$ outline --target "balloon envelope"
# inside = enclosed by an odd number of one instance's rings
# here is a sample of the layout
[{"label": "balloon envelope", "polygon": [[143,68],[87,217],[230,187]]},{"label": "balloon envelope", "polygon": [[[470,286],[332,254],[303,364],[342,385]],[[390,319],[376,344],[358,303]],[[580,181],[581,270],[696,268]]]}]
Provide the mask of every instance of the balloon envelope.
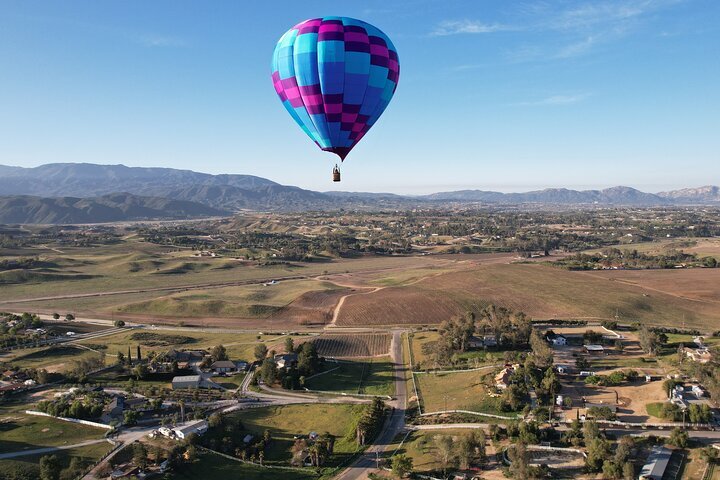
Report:
[{"label": "balloon envelope", "polygon": [[389,103],[396,89],[399,77],[399,63],[397,51],[388,37],[377,28],[363,21],[346,17],[325,17],[306,20],[293,27],[281,37],[274,50],[272,62],[272,78],[276,92],[292,117],[312,140],[323,150],[335,153],[343,160],[381,115]]}]

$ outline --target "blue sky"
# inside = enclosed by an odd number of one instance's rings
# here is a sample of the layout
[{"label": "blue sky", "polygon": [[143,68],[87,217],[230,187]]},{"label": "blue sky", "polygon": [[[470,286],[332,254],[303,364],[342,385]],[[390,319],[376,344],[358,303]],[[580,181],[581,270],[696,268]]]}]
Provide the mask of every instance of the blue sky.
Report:
[{"label": "blue sky", "polygon": [[[83,162],[183,168],[212,173],[249,173],[305,188],[416,193],[471,188],[517,191],[547,187],[597,188],[621,184],[650,191],[720,183],[720,1],[708,0],[530,1],[487,0],[252,1],[70,1],[66,2],[7,0],[0,3],[0,164],[31,166],[52,162]],[[276,40],[299,20],[326,15],[347,15],[375,24],[393,39],[400,55],[401,79],[395,97],[381,119],[350,154],[343,167],[343,183],[332,184],[329,177],[335,156],[320,151],[297,127],[277,99],[270,80],[270,59]]]}]

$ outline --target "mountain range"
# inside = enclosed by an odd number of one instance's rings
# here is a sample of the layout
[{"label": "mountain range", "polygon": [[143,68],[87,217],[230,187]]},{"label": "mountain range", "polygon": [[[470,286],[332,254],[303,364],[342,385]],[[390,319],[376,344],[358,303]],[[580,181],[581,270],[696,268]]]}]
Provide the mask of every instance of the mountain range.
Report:
[{"label": "mountain range", "polygon": [[600,190],[576,190],[555,188],[519,193],[507,193],[478,190],[464,190],[417,196],[406,196],[389,193],[343,192],[318,192],[285,185],[257,176],[228,174],[215,175],[171,168],[150,168],[80,163],[54,163],[28,168],[0,165],[0,223],[69,223],[102,222],[150,218],[181,218],[222,215],[242,210],[275,211],[328,210],[343,208],[409,208],[450,204],[508,205],[519,204],[578,206],[588,205],[611,206],[699,205],[720,205],[720,187],[709,186],[654,193],[646,193],[630,187],[619,186]]}]

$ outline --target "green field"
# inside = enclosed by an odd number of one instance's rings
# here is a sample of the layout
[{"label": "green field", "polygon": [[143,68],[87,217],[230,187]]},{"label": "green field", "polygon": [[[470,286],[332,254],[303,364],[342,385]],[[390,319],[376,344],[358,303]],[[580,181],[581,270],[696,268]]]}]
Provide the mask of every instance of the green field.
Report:
[{"label": "green field", "polygon": [[413,462],[413,470],[415,473],[426,474],[433,472],[437,472],[442,468],[437,456],[437,450],[434,443],[434,437],[439,435],[450,436],[457,440],[461,437],[469,434],[472,431],[468,429],[441,429],[443,430],[431,431],[426,430],[420,431],[414,431],[409,434],[401,447],[400,442],[405,435],[400,436],[390,447],[388,456],[395,451],[398,454],[404,454],[412,458]]},{"label": "green field", "polygon": [[241,411],[234,415],[240,420],[245,429],[261,437],[266,428],[270,431],[273,439],[266,452],[266,460],[268,464],[288,465],[292,456],[290,450],[296,435],[307,435],[311,432],[323,433],[328,432],[335,436],[334,454],[326,466],[330,467],[342,463],[355,454],[357,447],[354,436],[354,422],[364,406],[358,405],[336,404],[313,404],[309,405],[293,405],[252,409]]},{"label": "green field", "polygon": [[[413,358],[413,370],[419,370],[437,367],[432,360],[432,356],[425,353],[423,347],[437,341],[441,337],[437,331],[420,331],[411,335],[411,346]],[[469,350],[465,352],[461,352],[457,354],[459,361],[471,368],[476,368],[486,365],[490,365],[502,362],[503,356],[503,352],[499,351],[487,351],[480,349],[475,350]]]},{"label": "green field", "polygon": [[186,464],[180,469],[171,473],[170,478],[177,480],[194,480],[203,478],[214,479],[221,479],[240,478],[246,480],[308,480],[320,478],[311,470],[302,471],[293,469],[280,469],[264,468],[231,460],[213,453],[201,453],[197,462]]},{"label": "green field", "polygon": [[93,439],[102,439],[106,430],[83,425],[66,422],[47,417],[29,415],[19,412],[5,413],[0,418],[0,452],[12,452],[44,447],[70,445]]},{"label": "green field", "polygon": [[387,357],[338,362],[337,364],[328,361],[325,368],[328,372],[306,380],[306,387],[312,390],[316,390],[338,392],[390,396],[394,394],[394,367]]},{"label": "green field", "polygon": [[50,371],[57,371],[61,372],[73,367],[73,361],[86,357],[97,356],[97,353],[67,345],[56,345],[58,346],[27,349],[20,349],[12,351],[7,354],[2,356],[2,361],[10,363],[25,368],[44,368]]},{"label": "green field", "polygon": [[[222,344],[226,347],[229,357],[233,360],[252,361],[254,348],[261,343],[266,344],[269,349],[275,349],[279,352],[283,351],[286,335],[270,335],[230,333],[221,333],[189,329],[172,330],[168,329],[144,329],[142,330],[130,330],[112,335],[80,341],[78,343],[84,345],[102,345],[109,356],[121,352],[125,353],[129,345],[132,349],[132,354],[135,355],[135,346],[140,344],[142,352],[155,351],[166,351],[171,348],[182,349],[208,349],[216,345]],[[158,340],[144,340],[138,335],[141,331],[144,334],[152,333]],[[303,336],[294,336],[296,343],[301,339],[308,338]]]},{"label": "green field", "polygon": [[[0,480],[35,480],[40,478],[39,462],[42,455],[32,455],[17,457],[12,459],[0,460]],[[71,458],[78,458],[83,466],[89,466],[98,460],[109,451],[113,447],[107,441],[95,444],[71,449],[62,450],[52,453],[57,456],[65,468],[69,465]]]},{"label": "green field", "polygon": [[484,371],[476,371],[472,372],[460,372],[436,374],[432,373],[414,374],[421,400],[423,413],[457,409],[511,416],[513,413],[505,413],[498,410],[496,400],[488,394],[493,392],[486,385],[484,376],[489,374]]}]

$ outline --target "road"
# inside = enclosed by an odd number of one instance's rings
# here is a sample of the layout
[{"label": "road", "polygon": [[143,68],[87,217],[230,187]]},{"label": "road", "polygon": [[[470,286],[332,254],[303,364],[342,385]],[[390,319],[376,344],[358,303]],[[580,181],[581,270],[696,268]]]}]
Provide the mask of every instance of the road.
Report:
[{"label": "road", "polygon": [[407,396],[406,387],[405,367],[402,351],[402,330],[394,330],[392,339],[391,352],[395,374],[395,400],[390,402],[393,409],[390,415],[386,420],[380,434],[375,440],[372,445],[345,470],[335,477],[339,480],[356,480],[368,478],[369,473],[377,467],[377,458],[388,449],[394,439],[405,427],[405,413]]}]

